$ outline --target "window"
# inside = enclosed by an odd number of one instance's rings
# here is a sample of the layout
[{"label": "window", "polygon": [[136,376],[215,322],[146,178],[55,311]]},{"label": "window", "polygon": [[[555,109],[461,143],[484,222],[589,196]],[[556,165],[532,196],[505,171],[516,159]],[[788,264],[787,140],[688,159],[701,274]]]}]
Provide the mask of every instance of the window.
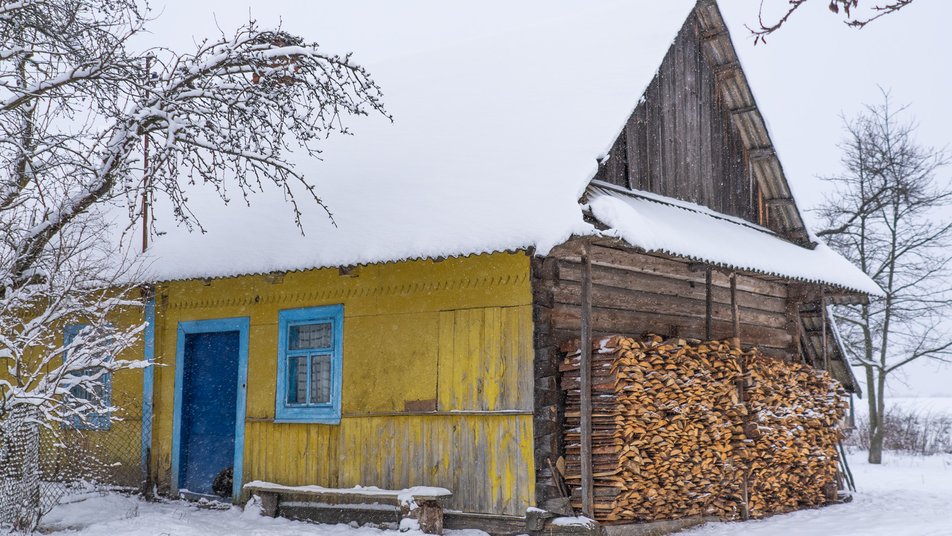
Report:
[{"label": "window", "polygon": [[[103,373],[97,380],[72,387],[69,392],[77,399],[82,400],[101,401],[102,405],[111,406],[111,373]],[[88,430],[110,430],[110,412],[102,413],[87,413],[85,421],[78,416],[72,416],[69,422],[63,426],[75,429]],[[69,345],[83,329],[88,326],[82,324],[72,324],[64,327],[64,346]],[[100,367],[88,367],[71,373],[76,376],[94,375],[100,371]],[[68,359],[68,353],[64,352],[63,358],[65,363]]]},{"label": "window", "polygon": [[342,343],[343,305],[335,305],[282,311],[279,314],[279,339],[277,381],[276,421],[338,424],[340,420],[342,371]]}]

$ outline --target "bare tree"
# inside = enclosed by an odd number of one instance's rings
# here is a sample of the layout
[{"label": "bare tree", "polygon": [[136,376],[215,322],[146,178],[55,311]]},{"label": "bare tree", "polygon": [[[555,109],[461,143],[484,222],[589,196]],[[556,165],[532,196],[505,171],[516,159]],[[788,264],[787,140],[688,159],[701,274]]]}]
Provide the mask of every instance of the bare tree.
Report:
[{"label": "bare tree", "polygon": [[[890,0],[886,2],[874,4],[865,10],[861,10],[860,0],[827,0],[829,10],[835,14],[842,14],[846,20],[844,22],[847,26],[859,29],[876,20],[886,15],[894,13],[912,4],[915,0]],[[764,15],[764,4],[766,0],[761,0],[758,16],[758,29],[748,27],[755,37],[755,43],[764,43],[767,36],[778,30],[790,19],[793,14],[811,0],[788,0],[788,6],[782,14],[769,21]]]},{"label": "bare tree", "polygon": [[952,260],[952,223],[941,219],[941,209],[948,206],[952,198],[949,182],[939,179],[939,171],[949,162],[945,152],[919,144],[915,138],[916,124],[904,120],[905,107],[893,108],[888,93],[884,91],[882,104],[867,107],[865,112],[846,122],[847,138],[842,144],[844,174],[830,178],[838,188],[819,210],[828,227],[818,234],[857,265],[881,286],[885,296],[871,298],[868,304],[836,307],[836,319],[843,329],[846,346],[853,363],[865,369],[870,422],[869,463],[881,463],[887,378],[902,367],[919,359],[947,360],[952,353],[952,336],[944,323],[952,305],[949,281],[949,265]]},{"label": "bare tree", "polygon": [[[188,201],[188,189],[198,183],[216,188],[224,203],[237,196],[246,203],[254,193],[268,187],[284,190],[298,222],[302,210],[293,193],[303,191],[308,203],[323,208],[315,186],[287,160],[292,150],[318,157],[323,139],[335,133],[347,133],[346,117],[384,112],[379,89],[365,70],[346,57],[324,53],[316,44],[279,30],[260,30],[253,21],[230,34],[203,41],[190,54],[161,49],[134,51],[129,41],[144,30],[149,13],[138,0],[23,0],[0,3],[0,284],[0,523],[31,530],[39,519],[35,450],[40,426],[55,434],[59,424],[110,414],[109,402],[96,389],[106,373],[145,365],[141,361],[115,358],[133,343],[142,326],[118,326],[109,321],[120,308],[142,306],[139,290],[134,287],[134,249],[117,250],[113,214],[129,214],[120,232],[159,195],[166,197],[179,221],[191,226],[201,224]],[[143,170],[142,139],[151,139],[150,166]],[[83,326],[67,338],[63,332],[65,325]]]}]

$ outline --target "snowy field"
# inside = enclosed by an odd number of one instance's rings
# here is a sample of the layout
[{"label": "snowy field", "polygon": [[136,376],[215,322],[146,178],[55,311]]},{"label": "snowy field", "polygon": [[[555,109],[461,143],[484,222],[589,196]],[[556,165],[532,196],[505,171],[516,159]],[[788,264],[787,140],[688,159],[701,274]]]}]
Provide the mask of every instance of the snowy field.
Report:
[{"label": "snowy field", "polygon": [[[852,503],[805,511],[744,523],[715,523],[682,533],[689,536],[722,536],[742,534],[746,536],[814,535],[861,536],[952,536],[952,455],[909,457],[887,452],[883,466],[871,466],[865,463],[865,452],[850,453],[850,461],[859,489]],[[395,536],[402,533],[368,528],[356,528],[345,525],[319,525],[260,517],[256,508],[250,506],[246,512],[236,507],[225,511],[202,509],[184,502],[148,503],[129,497],[114,494],[94,495],[73,498],[73,502],[58,507],[44,519],[43,532],[66,535],[153,536],[214,536],[237,535],[270,536],[326,535],[331,536]],[[479,531],[448,531],[449,536],[478,536]]]},{"label": "snowy field", "polygon": [[[886,399],[886,404],[887,412],[892,408],[900,409],[907,412],[913,411],[922,415],[942,415],[940,414],[952,415],[952,397],[894,397]],[[854,401],[857,418],[867,416],[868,411],[868,407],[866,399],[858,399]]]}]

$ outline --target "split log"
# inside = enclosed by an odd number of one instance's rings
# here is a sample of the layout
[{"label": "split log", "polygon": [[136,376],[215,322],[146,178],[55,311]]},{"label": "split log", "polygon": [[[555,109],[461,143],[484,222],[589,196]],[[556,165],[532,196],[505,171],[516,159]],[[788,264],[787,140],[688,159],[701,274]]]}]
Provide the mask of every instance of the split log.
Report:
[{"label": "split log", "polygon": [[[743,350],[725,341],[666,339],[654,335],[639,339],[617,336],[595,340],[592,355],[592,432],[593,514],[598,521],[651,521],[697,516],[715,516],[725,519],[739,519],[745,511],[753,517],[831,502],[825,489],[835,478],[838,463],[836,443],[840,436],[837,425],[845,410],[842,388],[824,372],[763,356],[757,349]],[[560,367],[565,395],[565,480],[572,489],[573,505],[581,506],[579,342],[575,341],[562,346],[567,355]]]}]

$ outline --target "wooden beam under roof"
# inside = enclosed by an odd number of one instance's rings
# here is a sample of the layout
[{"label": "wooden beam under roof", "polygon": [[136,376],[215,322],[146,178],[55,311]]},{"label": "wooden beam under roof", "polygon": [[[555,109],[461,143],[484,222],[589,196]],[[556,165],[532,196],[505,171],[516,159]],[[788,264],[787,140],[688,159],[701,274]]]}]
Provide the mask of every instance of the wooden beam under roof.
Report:
[{"label": "wooden beam under roof", "polygon": [[771,222],[777,225],[776,229],[789,239],[805,245],[810,241],[803,218],[792,198],[782,166],[776,155],[765,123],[758,109],[752,92],[740,64],[722,16],[714,0],[698,0],[695,10],[700,27],[703,53],[718,74],[721,97],[731,111],[732,120],[738,128],[751,160],[751,172],[767,199],[791,199],[771,206]]}]

